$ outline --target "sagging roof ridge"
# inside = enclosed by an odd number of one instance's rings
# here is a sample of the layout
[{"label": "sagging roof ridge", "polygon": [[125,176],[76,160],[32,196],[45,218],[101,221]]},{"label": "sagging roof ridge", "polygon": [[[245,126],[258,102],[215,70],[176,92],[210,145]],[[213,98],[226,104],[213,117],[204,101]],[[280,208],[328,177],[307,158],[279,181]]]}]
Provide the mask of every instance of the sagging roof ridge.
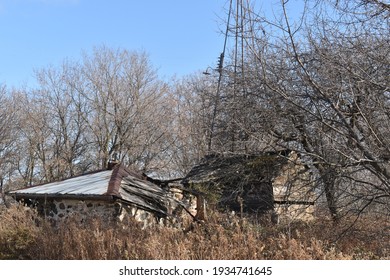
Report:
[{"label": "sagging roof ridge", "polygon": [[121,188],[122,179],[130,175],[131,176],[141,180],[147,180],[141,174],[131,170],[126,167],[121,163],[117,163],[112,169],[112,173],[109,181],[107,190],[106,195],[110,195],[115,196],[121,198],[121,196],[119,192],[120,186]]},{"label": "sagging roof ridge", "polygon": [[197,163],[200,164],[204,162],[208,162],[211,160],[219,160],[235,158],[245,158],[249,159],[254,157],[267,156],[277,156],[288,157],[293,151],[293,150],[286,148],[284,149],[274,149],[257,151],[249,153],[212,153],[205,155],[202,159],[201,157],[200,161]]},{"label": "sagging roof ridge", "polygon": [[[246,167],[242,165],[243,161],[251,160],[264,157],[271,157],[275,159],[279,159],[283,161],[288,161],[290,156],[293,151],[289,149],[285,149],[281,150],[269,150],[259,151],[251,153],[231,153],[227,154],[223,153],[215,153],[207,155],[200,160],[186,175],[181,182],[185,186],[187,185],[196,178],[195,181],[213,180],[218,178],[225,177],[226,174],[221,172],[230,168],[234,166],[238,165]],[[208,176],[212,174],[217,177],[213,179],[211,177],[206,179],[204,176],[208,177]]]}]

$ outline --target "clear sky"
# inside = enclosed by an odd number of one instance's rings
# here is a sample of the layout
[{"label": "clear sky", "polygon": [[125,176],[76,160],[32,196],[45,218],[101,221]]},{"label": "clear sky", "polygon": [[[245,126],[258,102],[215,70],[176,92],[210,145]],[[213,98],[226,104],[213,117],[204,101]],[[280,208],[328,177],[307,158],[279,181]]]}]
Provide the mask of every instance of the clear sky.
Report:
[{"label": "clear sky", "polygon": [[215,66],[219,55],[222,50],[224,38],[220,31],[224,29],[223,22],[228,4],[226,0],[0,0],[0,84],[5,84],[8,88],[34,85],[33,69],[37,69],[51,65],[60,65],[64,59],[79,60],[83,51],[90,52],[94,46],[104,45],[114,48],[123,48],[137,51],[142,50],[149,54],[152,65],[158,69],[160,77],[167,79],[175,75],[179,77],[199,71],[204,70],[209,66]]}]

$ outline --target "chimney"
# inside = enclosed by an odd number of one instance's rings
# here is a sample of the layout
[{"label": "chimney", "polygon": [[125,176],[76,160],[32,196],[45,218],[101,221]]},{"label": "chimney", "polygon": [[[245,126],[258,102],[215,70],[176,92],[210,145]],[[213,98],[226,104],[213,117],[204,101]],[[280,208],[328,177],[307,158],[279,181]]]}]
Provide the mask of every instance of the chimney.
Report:
[{"label": "chimney", "polygon": [[114,161],[110,160],[107,165],[107,170],[113,170],[114,167],[119,164],[119,161]]}]

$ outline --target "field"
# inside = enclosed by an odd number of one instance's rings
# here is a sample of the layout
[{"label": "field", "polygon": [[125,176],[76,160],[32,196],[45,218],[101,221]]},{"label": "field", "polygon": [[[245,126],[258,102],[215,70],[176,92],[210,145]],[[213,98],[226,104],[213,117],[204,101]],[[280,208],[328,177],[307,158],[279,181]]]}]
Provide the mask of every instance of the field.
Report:
[{"label": "field", "polygon": [[158,227],[143,229],[136,221],[128,220],[119,224],[105,222],[96,217],[82,223],[70,219],[58,225],[54,226],[36,215],[34,211],[15,206],[9,209],[3,209],[0,213],[0,259],[68,260],[105,259],[179,260],[238,259],[242,260],[259,259],[285,260],[290,259],[302,260],[307,259],[323,260],[328,259],[390,259],[389,221],[367,217],[362,217],[356,221],[347,218],[336,225],[324,217],[318,217],[314,223],[293,223],[277,226],[258,221],[254,222],[245,218],[229,217],[223,213],[213,212],[206,223],[188,225],[185,230],[165,227]]}]

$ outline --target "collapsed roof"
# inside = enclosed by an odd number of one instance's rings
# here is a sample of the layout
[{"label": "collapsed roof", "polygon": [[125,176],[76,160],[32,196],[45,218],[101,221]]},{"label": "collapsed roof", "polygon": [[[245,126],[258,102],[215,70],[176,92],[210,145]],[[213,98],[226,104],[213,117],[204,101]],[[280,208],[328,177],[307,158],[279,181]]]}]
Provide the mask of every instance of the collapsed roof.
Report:
[{"label": "collapsed roof", "polygon": [[211,155],[204,158],[199,164],[195,166],[181,182],[187,187],[199,190],[209,194],[208,200],[214,200],[214,203],[223,208],[228,208],[232,210],[242,210],[250,212],[265,212],[274,209],[274,201],[273,181],[280,173],[283,168],[289,161],[291,151],[287,150],[281,151],[269,151],[257,154],[245,155],[246,154],[228,155]]},{"label": "collapsed roof", "polygon": [[214,181],[221,183],[231,183],[231,180],[241,180],[244,178],[254,179],[262,181],[271,179],[288,160],[289,150],[283,151],[275,152],[271,151],[260,154],[249,154],[251,155],[242,154],[232,155],[228,156],[217,154],[207,156],[197,165],[193,167],[183,180],[183,184],[193,184]]}]

